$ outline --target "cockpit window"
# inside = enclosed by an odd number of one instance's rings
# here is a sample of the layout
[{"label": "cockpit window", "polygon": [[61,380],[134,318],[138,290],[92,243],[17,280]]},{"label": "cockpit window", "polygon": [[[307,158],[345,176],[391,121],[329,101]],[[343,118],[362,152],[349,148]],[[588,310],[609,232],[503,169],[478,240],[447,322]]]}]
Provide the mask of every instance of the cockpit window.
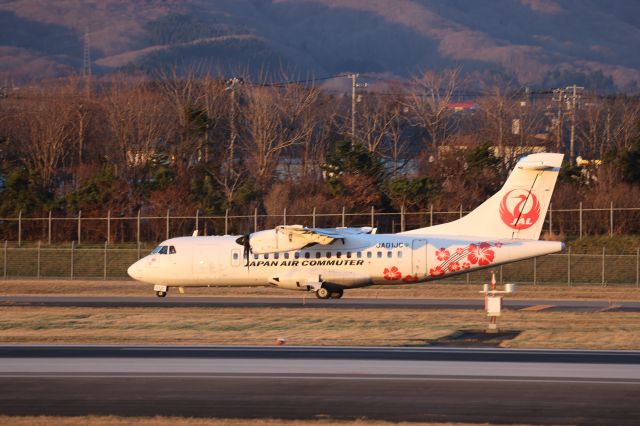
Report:
[{"label": "cockpit window", "polygon": [[157,246],[152,252],[151,254],[175,254],[176,250],[174,246]]}]

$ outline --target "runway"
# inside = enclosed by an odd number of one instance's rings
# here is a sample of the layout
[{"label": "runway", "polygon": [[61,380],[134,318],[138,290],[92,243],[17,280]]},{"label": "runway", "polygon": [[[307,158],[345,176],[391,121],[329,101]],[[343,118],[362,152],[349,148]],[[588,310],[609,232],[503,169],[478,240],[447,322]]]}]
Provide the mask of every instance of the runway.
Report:
[{"label": "runway", "polygon": [[111,414],[129,416],[173,415],[194,417],[285,418],[383,419],[393,421],[489,422],[555,424],[635,424],[640,416],[640,352],[437,348],[279,347],[38,346],[0,346],[0,413],[14,415],[68,415]]},{"label": "runway", "polygon": [[[372,298],[352,298],[320,300],[314,297],[193,297],[177,295],[165,298],[151,297],[139,297],[108,296],[104,297],[86,296],[0,296],[0,306],[37,306],[60,307],[191,307],[214,308],[296,308],[363,309],[433,309],[478,310],[484,309],[483,301],[480,296],[476,299],[394,299]],[[550,312],[558,311],[591,312],[597,311],[618,312],[640,312],[640,302],[634,301],[572,300],[520,299],[504,299],[504,308],[515,310],[532,310]]]}]

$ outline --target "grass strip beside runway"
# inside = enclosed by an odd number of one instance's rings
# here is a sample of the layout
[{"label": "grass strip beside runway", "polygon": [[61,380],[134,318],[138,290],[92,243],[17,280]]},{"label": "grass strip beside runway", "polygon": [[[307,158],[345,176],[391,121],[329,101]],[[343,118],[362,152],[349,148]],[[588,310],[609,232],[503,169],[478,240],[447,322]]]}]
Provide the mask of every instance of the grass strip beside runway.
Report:
[{"label": "grass strip beside runway", "polygon": [[[402,309],[398,310],[249,308],[65,308],[4,306],[0,310],[0,343],[39,344],[94,344],[273,345],[280,338],[284,338],[287,345],[338,345],[385,346],[424,345],[460,330],[483,330],[486,324],[485,312],[479,311]],[[640,312],[528,312],[507,310],[499,320],[503,330],[517,330],[522,332],[514,339],[503,343],[504,347],[526,348],[640,349]]]},{"label": "grass strip beside runway", "polygon": [[[153,296],[152,286],[133,281],[69,280],[15,280],[0,280],[0,295],[57,295],[80,296]],[[550,299],[605,300],[640,300],[640,288],[633,286],[617,286],[584,285],[580,286],[523,284],[518,287],[518,291],[508,297],[515,299]],[[481,284],[465,284],[438,282],[422,284],[379,286],[345,291],[345,297],[376,298],[454,298],[477,299],[481,298],[477,291],[481,290]],[[310,293],[284,290],[270,287],[240,287],[234,288],[219,287],[215,288],[185,288],[186,296],[229,296],[290,297],[294,298],[315,297]],[[180,297],[177,289],[171,289],[168,297]]]}]

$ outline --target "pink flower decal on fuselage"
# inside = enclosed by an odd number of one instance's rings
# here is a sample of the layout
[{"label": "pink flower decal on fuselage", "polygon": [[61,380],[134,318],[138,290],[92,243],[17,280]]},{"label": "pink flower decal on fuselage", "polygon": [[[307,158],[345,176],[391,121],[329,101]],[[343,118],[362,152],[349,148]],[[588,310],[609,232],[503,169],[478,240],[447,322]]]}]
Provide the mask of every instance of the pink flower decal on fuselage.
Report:
[{"label": "pink flower decal on fuselage", "polygon": [[478,245],[474,244],[470,244],[468,248],[469,254],[467,258],[471,264],[477,264],[480,266],[484,266],[488,265],[492,263],[494,259],[494,252],[491,248],[490,244],[486,242],[483,242]]},{"label": "pink flower decal on fuselage", "polygon": [[456,272],[460,270],[461,268],[459,262],[451,262],[448,267],[448,270],[451,272]]},{"label": "pink flower decal on fuselage", "polygon": [[394,266],[390,268],[385,268],[383,272],[384,278],[384,279],[389,280],[399,280],[402,278],[402,274],[398,269],[396,266]]},{"label": "pink flower decal on fuselage", "polygon": [[450,256],[450,252],[444,248],[439,249],[441,250],[436,250],[436,256],[439,261],[446,261]]},{"label": "pink flower decal on fuselage", "polygon": [[433,277],[436,277],[441,276],[445,274],[445,270],[440,266],[436,266],[435,268],[431,268],[429,272],[429,275]]},{"label": "pink flower decal on fuselage", "polygon": [[463,270],[464,269],[470,269],[471,265],[469,262],[463,262],[461,266]]},{"label": "pink flower decal on fuselage", "polygon": [[414,282],[418,281],[418,277],[417,274],[413,275],[408,274],[407,276],[406,274],[403,280],[405,282]]}]

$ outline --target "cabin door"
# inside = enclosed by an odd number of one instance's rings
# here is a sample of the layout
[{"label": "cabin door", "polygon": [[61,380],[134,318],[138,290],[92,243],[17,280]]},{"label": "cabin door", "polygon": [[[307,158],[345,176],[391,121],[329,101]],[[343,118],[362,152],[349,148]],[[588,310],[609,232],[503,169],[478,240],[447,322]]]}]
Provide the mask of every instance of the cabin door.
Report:
[{"label": "cabin door", "polygon": [[427,272],[427,239],[416,239],[412,241],[412,273],[419,278],[421,278],[425,276]]}]

